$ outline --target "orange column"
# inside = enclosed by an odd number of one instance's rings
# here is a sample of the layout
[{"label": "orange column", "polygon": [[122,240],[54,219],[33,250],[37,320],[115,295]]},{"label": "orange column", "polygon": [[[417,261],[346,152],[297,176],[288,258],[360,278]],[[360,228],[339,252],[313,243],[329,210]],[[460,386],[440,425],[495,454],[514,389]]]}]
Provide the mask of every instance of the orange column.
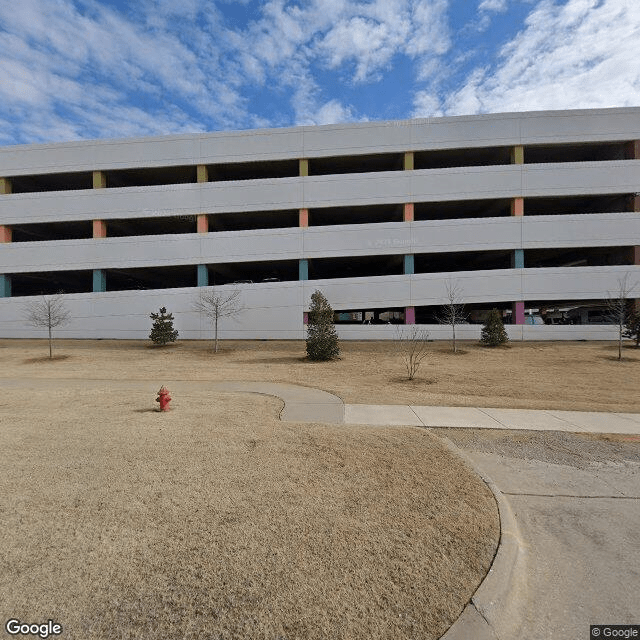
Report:
[{"label": "orange column", "polygon": [[299,210],[299,227],[305,227],[305,228],[309,226],[309,213],[308,209],[304,208]]},{"label": "orange column", "polygon": [[[524,301],[514,301],[512,304],[512,324],[521,325],[525,323],[525,306]],[[511,216],[524,216],[524,199],[521,197],[516,197],[511,200]],[[524,164],[524,149],[522,145],[517,145],[511,148],[511,160],[512,164]],[[515,269],[524,267],[524,253],[522,247],[514,250],[512,257],[512,265]]]},{"label": "orange column", "polygon": [[0,243],[12,243],[12,232],[11,227],[4,225],[0,225]]}]

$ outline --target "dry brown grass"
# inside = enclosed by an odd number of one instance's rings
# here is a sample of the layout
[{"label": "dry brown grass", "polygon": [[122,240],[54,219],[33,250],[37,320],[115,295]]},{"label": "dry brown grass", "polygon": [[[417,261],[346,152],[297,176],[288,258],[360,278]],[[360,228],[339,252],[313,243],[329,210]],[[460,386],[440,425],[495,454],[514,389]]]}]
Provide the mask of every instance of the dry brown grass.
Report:
[{"label": "dry brown grass", "polygon": [[[286,360],[273,375],[303,367],[290,345],[276,345],[282,356],[261,347],[249,352],[239,346],[215,359],[194,347],[163,351],[146,350],[141,344],[58,345],[72,356],[64,362],[30,363],[40,345],[3,344],[3,375],[115,377],[93,385],[77,380],[7,380],[0,404],[0,469],[2,528],[0,534],[0,599],[5,620],[11,616],[32,622],[53,619],[63,625],[65,639],[313,639],[438,638],[458,615],[487,570],[497,545],[498,525],[495,503],[486,486],[426,431],[408,428],[369,428],[282,423],[275,418],[281,403],[266,396],[208,393],[205,385],[175,384],[172,413],[153,412],[155,383],[126,384],[123,379],[137,377],[224,377],[226,362],[234,372],[268,370],[275,356]],[[313,367],[326,377],[330,367]]]},{"label": "dry brown grass", "polygon": [[347,403],[431,405],[640,412],[640,396],[637,391],[640,380],[640,351],[629,346],[624,350],[625,360],[619,362],[614,359],[617,349],[616,343],[598,342],[512,343],[509,348],[489,349],[472,342],[461,343],[465,353],[453,355],[447,342],[431,342],[432,353],[425,359],[414,381],[407,381],[406,372],[393,344],[382,342],[342,343],[342,360],[325,363],[311,363],[304,360],[304,343],[279,341],[223,341],[221,353],[213,354],[208,342],[182,342],[166,349],[150,348],[147,341],[58,341],[55,353],[70,356],[66,360],[54,362],[29,362],[46,353],[45,341],[4,341],[0,343],[0,376],[12,377],[105,378],[157,379],[159,383],[165,380],[262,380],[308,385],[336,393]]}]

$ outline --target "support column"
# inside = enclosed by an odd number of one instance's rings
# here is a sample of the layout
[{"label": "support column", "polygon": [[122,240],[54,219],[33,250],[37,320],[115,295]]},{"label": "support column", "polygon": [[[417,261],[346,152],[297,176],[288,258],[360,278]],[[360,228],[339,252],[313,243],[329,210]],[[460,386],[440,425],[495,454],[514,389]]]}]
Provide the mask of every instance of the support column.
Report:
[{"label": "support column", "polygon": [[207,234],[209,231],[209,220],[207,214],[197,214],[197,233],[203,234]]},{"label": "support column", "polygon": [[106,188],[107,185],[106,174],[104,171],[93,171],[93,188],[96,189]]},{"label": "support column", "polygon": [[106,292],[106,271],[102,269],[93,269],[93,292]]},{"label": "support column", "polygon": [[197,183],[205,183],[209,181],[209,176],[208,165],[197,165]]},{"label": "support column", "polygon": [[414,222],[414,203],[405,203],[404,205],[403,218],[404,222]]},{"label": "support column", "polygon": [[525,325],[525,306],[523,301],[520,301],[512,303],[512,324],[521,325]]},{"label": "support column", "polygon": [[205,287],[209,286],[209,280],[208,269],[206,265],[199,264],[201,265],[197,265],[197,287]]},{"label": "support column", "polygon": [[414,254],[409,254],[404,256],[404,275],[411,275],[415,273],[414,268]]},{"label": "support column", "polygon": [[303,315],[303,324],[308,325],[309,312],[304,312]]},{"label": "support column", "polygon": [[11,227],[4,225],[0,225],[0,243],[12,243],[12,231]]},{"label": "support column", "polygon": [[414,152],[405,152],[403,162],[403,170],[410,171],[414,170]]},{"label": "support column", "polygon": [[411,306],[405,308],[405,324],[408,325],[414,325],[415,323],[415,307]]},{"label": "support column", "polygon": [[524,216],[524,200],[522,197],[518,197],[511,200],[511,216]]},{"label": "support column", "polygon": [[0,177],[0,195],[7,195],[12,193],[12,184],[10,178],[4,178]]},{"label": "support column", "polygon": [[304,208],[299,210],[299,227],[303,227],[305,228],[309,226],[309,213],[308,209]]},{"label": "support column", "polygon": [[524,164],[524,147],[521,145],[517,145],[511,148],[511,164]]},{"label": "support column", "polygon": [[0,274],[0,298],[7,297],[11,297],[11,276],[8,274]]},{"label": "support column", "polygon": [[512,268],[517,269],[524,269],[524,249],[515,249],[513,253],[511,258]]},{"label": "support column", "polygon": [[299,159],[299,176],[302,177],[308,177],[309,175],[309,160],[307,159]]},{"label": "support column", "polygon": [[93,239],[102,238],[107,238],[107,232],[106,221],[102,220],[93,220]]},{"label": "support column", "polygon": [[299,280],[304,281],[308,280],[308,259],[299,259]]},{"label": "support column", "polygon": [[626,146],[626,159],[640,159],[640,140],[639,140],[629,142]]}]

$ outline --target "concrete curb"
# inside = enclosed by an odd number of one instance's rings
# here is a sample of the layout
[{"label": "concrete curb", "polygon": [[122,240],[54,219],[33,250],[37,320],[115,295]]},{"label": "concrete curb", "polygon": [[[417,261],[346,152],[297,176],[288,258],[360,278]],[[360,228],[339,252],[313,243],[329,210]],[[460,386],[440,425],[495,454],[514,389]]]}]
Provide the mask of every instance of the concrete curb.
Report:
[{"label": "concrete curb", "polygon": [[518,631],[522,622],[522,605],[525,599],[527,588],[526,576],[527,562],[527,551],[510,505],[493,480],[480,470],[468,456],[444,436],[436,435],[452,453],[462,458],[482,479],[494,495],[498,506],[500,522],[500,538],[497,551],[489,571],[458,619],[440,639],[442,640],[508,640],[518,637]]}]

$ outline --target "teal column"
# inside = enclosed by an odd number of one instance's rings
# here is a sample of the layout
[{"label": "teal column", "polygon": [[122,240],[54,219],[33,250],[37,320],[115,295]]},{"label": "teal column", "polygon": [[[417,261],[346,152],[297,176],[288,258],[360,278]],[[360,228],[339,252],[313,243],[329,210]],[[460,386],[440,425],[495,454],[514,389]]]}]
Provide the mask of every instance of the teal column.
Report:
[{"label": "teal column", "polygon": [[512,268],[519,269],[524,268],[524,253],[523,249],[515,249],[512,258]]},{"label": "teal column", "polygon": [[208,270],[206,265],[197,265],[197,287],[205,287],[209,286]]},{"label": "teal column", "polygon": [[11,297],[11,276],[6,274],[0,274],[0,297]]},{"label": "teal column", "polygon": [[308,260],[306,259],[301,259],[299,262],[299,280],[308,280]]},{"label": "teal column", "polygon": [[404,256],[404,274],[415,274],[414,265],[414,255],[410,254]]},{"label": "teal column", "polygon": [[93,292],[106,292],[106,271],[102,269],[93,269]]}]

